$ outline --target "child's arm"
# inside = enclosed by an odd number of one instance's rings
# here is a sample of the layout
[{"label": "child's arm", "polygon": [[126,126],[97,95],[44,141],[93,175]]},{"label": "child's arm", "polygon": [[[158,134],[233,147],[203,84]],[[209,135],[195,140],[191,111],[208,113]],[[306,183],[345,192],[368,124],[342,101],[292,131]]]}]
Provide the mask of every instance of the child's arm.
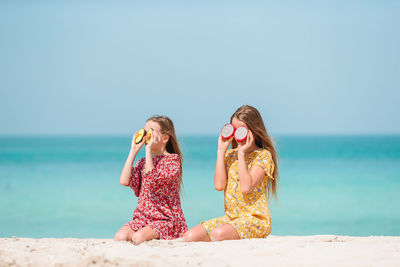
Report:
[{"label": "child's arm", "polygon": [[145,166],[145,171],[146,173],[151,171],[155,168],[154,167],[150,145],[147,145],[145,148]]},{"label": "child's arm", "polygon": [[239,181],[242,194],[247,194],[251,192],[262,180],[266,174],[264,170],[261,166],[253,166],[249,173],[245,157],[246,150],[248,149],[253,142],[253,136],[250,131],[245,145],[239,145],[238,154],[238,161]]},{"label": "child's arm", "polygon": [[144,143],[144,139],[138,144],[135,143],[135,138],[137,134],[137,131],[132,139],[131,146],[131,148],[129,154],[127,158],[120,177],[120,184],[125,186],[129,186],[130,176],[131,178],[132,172],[132,166],[136,156],[140,149],[143,145]]},{"label": "child's arm", "polygon": [[146,145],[145,150],[145,172],[147,173],[153,170],[154,168],[154,166],[152,156],[152,150],[154,145],[158,145],[158,144],[161,140],[160,136],[158,136],[154,131],[151,136],[151,138],[150,142]]},{"label": "child's arm", "polygon": [[225,190],[227,182],[227,174],[225,162],[225,154],[228,148],[232,141],[233,137],[227,140],[223,139],[221,135],[219,137],[217,153],[217,159],[214,177],[214,181],[215,189],[219,191]]},{"label": "child's arm", "polygon": [[238,152],[238,164],[240,184],[242,194],[247,194],[251,192],[262,180],[265,176],[265,172],[263,168],[259,166],[253,166],[249,173],[248,168],[248,167],[246,162],[244,153],[242,153]]}]

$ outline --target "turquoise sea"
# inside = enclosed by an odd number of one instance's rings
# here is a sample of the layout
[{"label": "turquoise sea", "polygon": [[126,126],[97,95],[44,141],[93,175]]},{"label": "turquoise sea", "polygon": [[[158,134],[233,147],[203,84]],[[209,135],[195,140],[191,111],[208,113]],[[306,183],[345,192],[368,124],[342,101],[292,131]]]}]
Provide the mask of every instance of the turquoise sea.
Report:
[{"label": "turquoise sea", "polygon": [[[131,219],[137,200],[131,189],[119,185],[119,175],[129,150],[131,136],[115,137],[48,137],[37,137],[0,137],[0,237],[73,237],[112,238],[114,234],[123,224]],[[274,235],[297,235],[328,234],[365,236],[374,235],[400,235],[400,136],[282,136],[276,138],[280,159],[280,177],[277,201],[270,200]],[[223,193],[214,190],[213,183],[217,140],[216,136],[183,136],[180,141],[184,154],[184,191],[182,197],[182,204],[189,228],[204,220],[223,215]]]}]

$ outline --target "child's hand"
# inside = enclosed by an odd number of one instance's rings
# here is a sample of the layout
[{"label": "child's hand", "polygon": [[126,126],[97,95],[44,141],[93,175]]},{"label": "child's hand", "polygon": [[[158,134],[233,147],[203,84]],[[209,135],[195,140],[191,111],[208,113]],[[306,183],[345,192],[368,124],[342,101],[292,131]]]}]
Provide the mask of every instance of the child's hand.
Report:
[{"label": "child's hand", "polygon": [[222,138],[222,135],[220,134],[218,142],[218,150],[223,151],[224,153],[226,152],[234,137],[232,137],[228,139],[226,139]]},{"label": "child's hand", "polygon": [[246,139],[246,142],[238,142],[238,153],[240,153],[247,154],[252,146],[252,145],[254,141],[254,137],[251,131],[249,129],[248,135]]},{"label": "child's hand", "polygon": [[133,137],[131,143],[131,150],[135,151],[133,152],[138,152],[141,148],[143,145],[145,141],[145,138],[143,138],[141,142],[137,144],[135,142],[136,137],[138,134],[138,132],[136,132]]},{"label": "child's hand", "polygon": [[146,146],[146,151],[149,150],[149,151],[153,151],[154,149],[155,148],[159,146],[159,142],[161,141],[161,138],[154,130],[151,135],[151,137],[150,141]]}]

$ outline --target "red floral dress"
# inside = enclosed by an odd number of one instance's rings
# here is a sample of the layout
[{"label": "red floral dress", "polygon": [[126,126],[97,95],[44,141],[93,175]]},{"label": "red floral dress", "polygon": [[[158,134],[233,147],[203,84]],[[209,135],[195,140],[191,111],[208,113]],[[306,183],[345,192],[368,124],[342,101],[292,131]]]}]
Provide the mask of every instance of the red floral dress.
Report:
[{"label": "red floral dress", "polygon": [[145,171],[145,158],[140,159],[132,168],[132,174],[130,178],[129,186],[134,190],[135,195],[139,197],[138,204],[134,212],[132,221],[128,222],[125,226],[129,226],[132,230],[137,231],[146,226],[154,230],[160,239],[172,239],[181,237],[188,229],[181,206],[179,193],[180,179],[180,159],[178,154],[171,154],[167,155],[160,155],[153,157],[154,169],[148,172]]}]

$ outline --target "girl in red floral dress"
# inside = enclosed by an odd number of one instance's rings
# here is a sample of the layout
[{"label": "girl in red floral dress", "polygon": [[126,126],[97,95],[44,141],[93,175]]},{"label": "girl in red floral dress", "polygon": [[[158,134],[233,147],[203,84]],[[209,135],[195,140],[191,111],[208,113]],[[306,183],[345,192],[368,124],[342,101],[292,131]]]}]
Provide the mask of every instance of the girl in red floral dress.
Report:
[{"label": "girl in red floral dress", "polygon": [[182,171],[182,154],[179,147],[176,136],[173,123],[167,116],[153,116],[146,121],[145,127],[146,133],[151,128],[153,129],[150,142],[145,147],[145,158],[141,158],[132,168],[133,163],[138,152],[145,142],[146,137],[138,144],[134,143],[138,133],[137,131],[132,140],[130,152],[123,168],[120,179],[120,183],[125,186],[132,188],[136,196],[139,197],[137,208],[135,209],[132,221],[125,224],[115,235],[114,240],[121,241],[132,241],[137,244],[154,239],[173,239],[181,237],[188,228],[182,210],[180,200],[180,191]]}]

